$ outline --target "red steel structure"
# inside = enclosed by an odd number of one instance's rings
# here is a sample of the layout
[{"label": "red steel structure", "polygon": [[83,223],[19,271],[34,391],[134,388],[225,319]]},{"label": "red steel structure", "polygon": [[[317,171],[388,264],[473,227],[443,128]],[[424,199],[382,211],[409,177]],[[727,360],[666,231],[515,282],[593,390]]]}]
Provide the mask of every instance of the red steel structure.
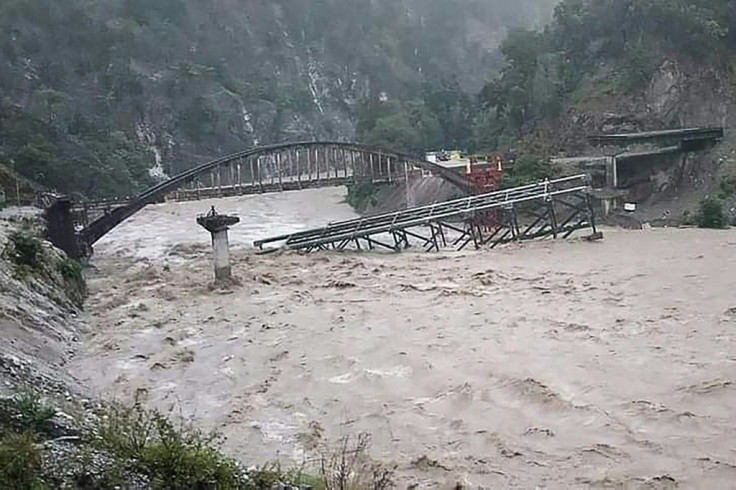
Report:
[{"label": "red steel structure", "polygon": [[[504,166],[503,160],[500,156],[488,157],[488,166],[480,167],[476,158],[471,156],[469,163],[466,176],[470,184],[470,195],[476,195],[487,194],[499,190],[501,180],[503,176]],[[498,210],[494,210],[482,211],[477,218],[480,225],[489,229],[497,225],[498,221]]]}]

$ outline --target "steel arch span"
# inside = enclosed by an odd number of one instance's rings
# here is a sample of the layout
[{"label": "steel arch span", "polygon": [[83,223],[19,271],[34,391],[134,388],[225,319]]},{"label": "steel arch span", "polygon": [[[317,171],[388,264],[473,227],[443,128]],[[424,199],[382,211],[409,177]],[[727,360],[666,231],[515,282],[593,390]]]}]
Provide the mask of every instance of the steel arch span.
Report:
[{"label": "steel arch span", "polygon": [[89,248],[111,230],[149,204],[161,201],[167,195],[175,193],[182,199],[198,199],[203,192],[209,197],[239,195],[342,185],[363,181],[375,183],[402,182],[416,172],[429,172],[444,179],[465,192],[469,190],[469,183],[463,175],[434,163],[395,151],[358,144],[335,142],[302,142],[278,144],[254,148],[216,159],[193,168],[148,189],[132,199],[84,226],[78,233],[78,240]]}]

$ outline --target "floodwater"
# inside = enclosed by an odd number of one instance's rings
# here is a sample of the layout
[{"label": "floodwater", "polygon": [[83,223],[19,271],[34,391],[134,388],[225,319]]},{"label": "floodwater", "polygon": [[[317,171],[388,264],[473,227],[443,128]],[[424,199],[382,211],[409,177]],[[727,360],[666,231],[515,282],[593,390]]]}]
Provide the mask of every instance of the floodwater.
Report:
[{"label": "floodwater", "polygon": [[[398,465],[399,488],[453,488],[457,483],[472,488],[733,488],[736,477],[736,231],[658,229],[647,231],[605,230],[604,242],[546,240],[489,251],[429,254],[336,253],[256,255],[245,248],[234,252],[234,271],[243,284],[227,290],[212,290],[207,234],[193,225],[195,212],[208,210],[209,202],[151,207],[115,231],[97,249],[84,348],[73,366],[78,376],[103,395],[129,401],[137,396],[151,406],[179,413],[227,435],[226,451],[254,465],[275,460],[299,463],[310,458],[306,442],[317,435],[329,440],[364,432],[372,433],[374,458]],[[216,204],[223,212],[237,210],[244,221],[232,230],[235,244],[352,215],[334,188],[293,195],[258,196]]]},{"label": "floodwater", "polygon": [[254,241],[278,235],[297,232],[324,225],[329,222],[353,219],[359,216],[345,203],[346,188],[337,187],[260,195],[252,195],[222,199],[151,205],[122,224],[100,240],[95,246],[95,253],[101,257],[115,256],[162,260],[177,258],[176,251],[187,246],[210,246],[210,234],[196,223],[197,215],[208,213],[213,205],[219,213],[236,215],[241,218],[241,223],[232,227],[229,233],[231,246],[235,249],[251,247]]}]

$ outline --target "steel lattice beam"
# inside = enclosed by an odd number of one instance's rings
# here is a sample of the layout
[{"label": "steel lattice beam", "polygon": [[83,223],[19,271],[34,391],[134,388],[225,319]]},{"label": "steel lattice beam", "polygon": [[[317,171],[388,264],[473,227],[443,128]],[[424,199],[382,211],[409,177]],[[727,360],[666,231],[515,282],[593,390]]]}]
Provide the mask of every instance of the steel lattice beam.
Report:
[{"label": "steel lattice beam", "polygon": [[[279,236],[255,242],[255,246],[263,249],[268,245],[294,250],[309,251],[331,248],[343,250],[352,245],[359,249],[361,239],[371,248],[375,245],[398,251],[410,247],[410,237],[426,250],[437,251],[448,245],[447,234],[453,232],[458,235],[451,244],[460,251],[472,243],[476,248],[545,237],[567,237],[577,230],[588,228],[597,233],[587,176],[580,175],[541,183],[414,208],[398,212],[334,223],[324,227],[293,234]],[[393,238],[393,245],[386,243],[382,236]]]}]

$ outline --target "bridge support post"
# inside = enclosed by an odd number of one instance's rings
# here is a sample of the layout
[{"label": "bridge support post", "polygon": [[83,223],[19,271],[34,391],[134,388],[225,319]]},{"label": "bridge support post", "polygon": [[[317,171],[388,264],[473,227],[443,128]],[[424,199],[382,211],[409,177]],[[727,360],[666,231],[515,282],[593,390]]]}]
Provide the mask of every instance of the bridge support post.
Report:
[{"label": "bridge support post", "polygon": [[228,231],[230,227],[240,222],[239,217],[218,214],[213,206],[211,210],[208,214],[199,216],[196,221],[204,228],[211,233],[213,250],[213,257],[215,273],[215,284],[225,284],[229,283],[232,277],[229,253],[229,246]]},{"label": "bridge support post", "polygon": [[609,188],[616,189],[618,186],[618,164],[616,156],[606,157],[606,184]]}]

